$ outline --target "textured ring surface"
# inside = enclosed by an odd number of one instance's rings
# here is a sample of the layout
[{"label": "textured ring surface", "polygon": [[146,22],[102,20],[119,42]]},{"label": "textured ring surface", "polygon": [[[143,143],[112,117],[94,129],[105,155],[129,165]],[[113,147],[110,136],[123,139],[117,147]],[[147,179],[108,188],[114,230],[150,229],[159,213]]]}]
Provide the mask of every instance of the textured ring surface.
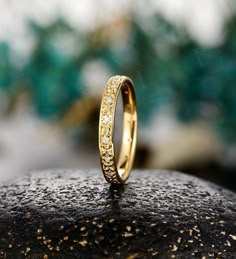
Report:
[{"label": "textured ring surface", "polygon": [[[99,124],[99,146],[101,165],[104,176],[109,183],[116,184],[123,184],[128,179],[133,163],[135,153],[137,134],[137,113],[136,100],[134,86],[131,79],[125,76],[115,76],[110,78],[105,88],[101,104]],[[114,133],[115,112],[118,98],[120,92],[121,92],[123,101],[123,131],[120,152],[118,162],[115,161],[115,153],[113,137]]]}]

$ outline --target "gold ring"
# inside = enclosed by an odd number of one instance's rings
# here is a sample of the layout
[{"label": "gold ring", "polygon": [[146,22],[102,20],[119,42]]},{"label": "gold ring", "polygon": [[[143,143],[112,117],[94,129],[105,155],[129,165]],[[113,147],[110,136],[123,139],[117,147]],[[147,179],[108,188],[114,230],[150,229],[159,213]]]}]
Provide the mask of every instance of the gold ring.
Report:
[{"label": "gold ring", "polygon": [[[109,80],[104,91],[100,109],[99,128],[99,146],[101,165],[104,176],[107,181],[112,184],[121,184],[125,183],[129,176],[133,163],[135,153],[137,134],[137,110],[135,92],[133,83],[131,79],[125,76],[112,76]],[[120,152],[117,165],[115,159],[115,151],[113,139],[116,104],[121,90],[123,102],[123,131]]]}]

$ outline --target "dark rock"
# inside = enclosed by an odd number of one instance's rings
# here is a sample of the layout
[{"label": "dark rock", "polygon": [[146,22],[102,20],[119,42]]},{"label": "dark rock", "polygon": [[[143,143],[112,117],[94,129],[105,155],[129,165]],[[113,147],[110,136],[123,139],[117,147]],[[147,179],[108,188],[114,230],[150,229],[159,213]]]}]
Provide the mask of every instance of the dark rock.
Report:
[{"label": "dark rock", "polygon": [[101,171],[97,170],[84,172],[77,170],[60,170],[37,173],[0,185],[0,258],[49,258],[53,256],[59,258],[168,258],[236,258],[236,195],[215,185],[181,173],[162,171],[133,171],[128,183],[123,186],[111,186],[104,181]]}]

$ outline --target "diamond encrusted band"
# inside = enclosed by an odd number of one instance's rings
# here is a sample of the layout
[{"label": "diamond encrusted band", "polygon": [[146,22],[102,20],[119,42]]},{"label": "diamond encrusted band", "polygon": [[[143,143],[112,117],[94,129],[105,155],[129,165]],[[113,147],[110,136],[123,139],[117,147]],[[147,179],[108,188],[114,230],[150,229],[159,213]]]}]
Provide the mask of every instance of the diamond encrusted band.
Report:
[{"label": "diamond encrusted band", "polygon": [[[99,124],[99,146],[101,165],[105,179],[112,184],[123,184],[129,177],[133,162],[135,152],[137,133],[137,114],[136,101],[133,83],[132,83],[131,79],[125,76],[114,76],[109,79],[104,92],[101,104]],[[123,121],[123,131],[121,147],[118,161],[116,165],[113,139],[115,112],[118,97],[120,92],[122,93],[124,118]]]}]

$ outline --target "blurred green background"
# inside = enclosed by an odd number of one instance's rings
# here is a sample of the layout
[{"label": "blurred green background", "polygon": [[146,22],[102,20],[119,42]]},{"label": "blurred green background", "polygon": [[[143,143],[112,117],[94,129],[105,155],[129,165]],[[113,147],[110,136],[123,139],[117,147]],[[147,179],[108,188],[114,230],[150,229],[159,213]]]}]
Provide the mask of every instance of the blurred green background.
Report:
[{"label": "blurred green background", "polygon": [[53,1],[45,4],[38,0],[30,1],[11,1],[1,0],[0,5],[0,162],[0,180],[33,170],[53,168],[88,168],[99,167],[97,144],[97,131],[99,110],[102,93],[109,76],[123,74],[131,77],[134,82],[138,99],[139,135],[135,167],[140,168],[159,168],[179,170],[205,178],[236,191],[236,25],[235,1],[193,1],[187,0],[175,1],[121,1],[117,3],[109,1]]}]

